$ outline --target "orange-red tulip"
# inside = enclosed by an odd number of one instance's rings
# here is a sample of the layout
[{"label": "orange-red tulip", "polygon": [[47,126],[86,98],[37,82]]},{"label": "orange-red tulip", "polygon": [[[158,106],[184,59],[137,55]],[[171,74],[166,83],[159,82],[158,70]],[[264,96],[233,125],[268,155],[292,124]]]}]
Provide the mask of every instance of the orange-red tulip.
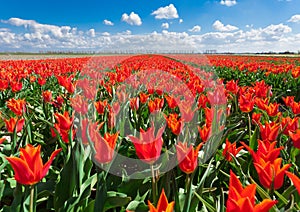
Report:
[{"label": "orange-red tulip", "polygon": [[26,101],[23,99],[16,99],[12,98],[7,101],[7,107],[18,116],[22,116],[23,112],[27,111],[26,110]]},{"label": "orange-red tulip", "polygon": [[262,140],[275,141],[277,138],[280,125],[281,124],[274,123],[276,122],[268,123],[266,122],[263,126],[260,122],[259,124],[260,128],[260,133]]},{"label": "orange-red tulip", "polygon": [[232,156],[236,157],[235,156],[241,151],[242,148],[243,150],[243,146],[241,146],[237,148],[236,147],[236,142],[232,143],[227,139],[226,140],[226,144],[222,154],[228,162],[232,161]]},{"label": "orange-red tulip", "polygon": [[182,120],[179,117],[178,119],[178,114],[174,113],[175,114],[169,114],[169,116],[165,116],[165,118],[167,122],[168,127],[171,129],[172,133],[176,134],[174,135],[178,135],[180,134],[184,124]]},{"label": "orange-red tulip", "polygon": [[13,118],[13,117],[8,120],[4,120],[6,125],[7,131],[12,133],[12,131],[13,133],[15,128],[16,128],[16,132],[20,132],[22,129],[25,123],[25,122],[24,118],[20,119],[16,118],[18,117]]},{"label": "orange-red tulip", "polygon": [[235,174],[231,171],[230,170],[230,175],[229,190],[227,203],[226,208],[227,206],[226,211],[229,212],[243,212],[247,211],[260,212],[265,212],[270,210],[277,202],[276,200],[265,199],[260,203],[256,205],[255,206],[255,201],[256,185],[254,184],[247,185],[244,189],[241,183]]},{"label": "orange-red tulip", "polygon": [[173,201],[169,203],[164,191],[164,189],[163,189],[158,202],[157,205],[157,207],[153,206],[151,202],[148,199],[148,202],[149,212],[173,212],[173,210],[175,202]]},{"label": "orange-red tulip", "polygon": [[294,147],[299,148],[300,150],[300,129],[297,129],[295,133],[293,133],[290,131],[289,130],[289,135],[291,139],[293,142]]},{"label": "orange-red tulip", "polygon": [[254,106],[254,101],[252,95],[249,93],[245,93],[242,95],[240,95],[238,101],[239,101],[239,105],[240,109],[242,112],[247,112],[245,113],[251,112]]},{"label": "orange-red tulip", "polygon": [[15,173],[15,180],[19,183],[25,185],[32,185],[37,183],[43,178],[44,178],[47,173],[52,162],[56,156],[62,149],[55,150],[51,155],[49,160],[44,165],[40,154],[41,150],[41,146],[39,145],[35,147],[29,144],[27,144],[25,148],[20,148],[20,158],[16,157],[7,157],[6,159],[8,160],[12,167]]},{"label": "orange-red tulip", "polygon": [[203,143],[200,143],[196,148],[196,149],[193,148],[193,144],[188,147],[186,142],[182,143],[183,142],[178,142],[178,143],[176,146],[177,153],[177,157],[179,164],[179,168],[184,172],[187,174],[191,174],[196,168],[198,164],[198,154],[200,149],[203,145]]},{"label": "orange-red tulip", "polygon": [[164,127],[160,128],[157,132],[157,133],[156,137],[154,134],[155,130],[153,122],[152,125],[146,132],[142,129],[140,129],[140,138],[139,138],[132,136],[127,136],[130,138],[134,145],[136,150],[136,153],[139,158],[140,159],[146,163],[151,164],[153,164],[160,156],[163,143],[162,135],[164,131]]},{"label": "orange-red tulip", "polygon": [[296,188],[300,196],[300,178],[295,175],[292,173],[287,171],[286,174],[291,180]]}]

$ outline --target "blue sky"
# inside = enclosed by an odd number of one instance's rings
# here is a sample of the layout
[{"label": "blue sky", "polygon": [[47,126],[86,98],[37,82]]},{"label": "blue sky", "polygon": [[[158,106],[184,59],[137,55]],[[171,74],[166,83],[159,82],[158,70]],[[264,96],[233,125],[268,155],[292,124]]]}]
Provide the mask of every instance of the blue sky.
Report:
[{"label": "blue sky", "polygon": [[0,51],[48,51],[52,50],[93,51],[185,51],[202,52],[208,49],[215,49],[219,52],[250,52],[273,51],[300,51],[300,0],[188,0],[173,0],[169,1],[155,0],[116,0],[102,1],[96,0],[74,1],[51,0],[39,1],[26,1],[20,0],[8,1],[0,0]]}]

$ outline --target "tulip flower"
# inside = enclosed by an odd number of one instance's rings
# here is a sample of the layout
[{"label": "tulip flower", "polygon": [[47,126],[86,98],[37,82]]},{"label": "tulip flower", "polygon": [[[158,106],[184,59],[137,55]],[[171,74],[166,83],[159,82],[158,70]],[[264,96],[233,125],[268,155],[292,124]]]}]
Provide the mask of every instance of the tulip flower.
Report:
[{"label": "tulip flower", "polygon": [[292,119],[293,118],[287,117],[283,117],[281,120],[281,127],[283,130],[283,134],[288,135],[289,135],[289,131],[294,132],[299,128],[299,117],[296,117]]},{"label": "tulip flower", "polygon": [[13,117],[8,120],[4,120],[6,125],[7,131],[13,133],[15,128],[17,133],[21,131],[25,123],[25,122],[24,118],[20,119],[16,118],[18,117],[13,118]]},{"label": "tulip flower", "polygon": [[184,172],[187,174],[191,174],[196,168],[198,164],[198,154],[200,149],[203,145],[203,143],[200,143],[195,150],[191,144],[188,148],[186,142],[182,143],[183,142],[178,142],[178,143],[176,146],[177,153],[177,157],[179,164],[179,168]]},{"label": "tulip flower", "polygon": [[275,122],[269,123],[266,122],[263,126],[260,122],[259,124],[260,128],[260,133],[262,140],[275,141],[277,139],[278,133],[280,126],[280,124],[276,124]]},{"label": "tulip flower", "polygon": [[258,148],[256,152],[243,142],[240,143],[250,152],[250,153],[254,161],[258,163],[261,159],[265,161],[275,162],[276,157],[277,159],[280,154],[280,152],[284,147],[275,148],[277,143],[276,141],[272,142],[266,141],[268,140],[262,141],[263,140],[258,140]]},{"label": "tulip flower", "polygon": [[210,137],[212,133],[211,130],[211,126],[209,125],[204,125],[201,129],[198,125],[198,130],[200,137],[202,141],[202,142],[206,142]]},{"label": "tulip flower", "polygon": [[286,96],[288,97],[284,97],[282,98],[286,106],[290,106],[289,107],[293,104],[295,96]]},{"label": "tulip flower", "polygon": [[142,104],[146,103],[148,99],[148,97],[151,95],[141,92],[139,95],[140,101]]},{"label": "tulip flower", "polygon": [[151,113],[157,110],[159,110],[163,107],[164,103],[164,99],[156,98],[154,100],[150,100],[148,103],[148,107],[150,112]]},{"label": "tulip flower", "polygon": [[242,148],[243,150],[243,146],[241,146],[237,148],[236,147],[236,142],[232,143],[231,144],[227,138],[226,140],[226,144],[222,154],[228,162],[232,161],[232,156],[236,157],[235,156],[241,151]]},{"label": "tulip flower", "polygon": [[164,188],[161,193],[160,197],[157,204],[157,207],[153,206],[151,202],[148,199],[148,203],[149,211],[152,212],[173,212],[173,210],[175,202],[173,201],[169,203],[164,191]]},{"label": "tulip flower", "polygon": [[292,173],[287,171],[286,174],[291,180],[296,188],[300,196],[300,178],[295,175]]},{"label": "tulip flower", "polygon": [[22,116],[23,112],[27,111],[26,110],[26,103],[25,99],[16,99],[12,98],[7,101],[7,107],[18,116]]},{"label": "tulip flower", "polygon": [[253,112],[251,118],[252,118],[252,122],[253,124],[257,124],[261,122],[260,121],[262,114],[261,113],[257,113]]},{"label": "tulip flower", "polygon": [[112,134],[106,133],[105,133],[103,138],[98,131],[94,131],[94,133],[95,134],[91,135],[91,139],[94,144],[95,151],[94,160],[99,163],[105,164],[106,163],[110,163],[113,158],[114,154],[114,150],[116,145],[119,133]]},{"label": "tulip flower", "polygon": [[238,101],[239,101],[239,105],[240,109],[242,112],[247,112],[245,113],[251,112],[254,106],[254,101],[252,95],[249,93],[245,93],[242,95],[240,95]]},{"label": "tulip flower", "polygon": [[241,183],[235,174],[231,171],[230,170],[230,175],[229,190],[227,203],[226,208],[227,206],[226,211],[229,212],[243,212],[247,211],[260,212],[265,212],[270,210],[277,202],[276,200],[265,199],[260,203],[255,205],[255,201],[256,185],[254,184],[247,185],[244,189]]},{"label": "tulip flower", "polygon": [[133,136],[128,136],[133,143],[136,150],[136,153],[139,158],[140,159],[146,163],[152,165],[160,156],[163,143],[162,135],[164,131],[164,127],[160,128],[155,137],[154,132],[155,132],[154,123],[152,123],[152,125],[146,132],[142,129],[140,129],[140,138],[137,138]]},{"label": "tulip flower", "polygon": [[51,102],[52,98],[52,92],[48,90],[45,91],[44,92],[43,90],[42,95],[44,102],[48,102],[47,103]]},{"label": "tulip flower", "polygon": [[300,114],[300,102],[293,102],[291,105],[292,110],[295,115]]},{"label": "tulip flower", "polygon": [[182,120],[179,117],[178,119],[178,114],[174,113],[176,114],[169,114],[169,116],[165,116],[165,118],[167,122],[168,127],[171,129],[172,133],[176,134],[174,135],[178,135],[180,134],[184,124]]},{"label": "tulip flower", "polygon": [[133,97],[135,98],[130,98],[130,107],[131,109],[136,111],[137,109],[138,111],[139,105],[139,98],[137,97]]},{"label": "tulip flower", "polygon": [[94,102],[94,105],[99,115],[103,115],[105,111],[105,107],[106,108],[108,104],[107,100],[103,100],[105,101],[100,101]]},{"label": "tulip flower", "polygon": [[293,133],[290,131],[289,130],[289,135],[291,139],[293,142],[294,147],[298,148],[299,150],[300,148],[300,129],[297,129],[295,133]]},{"label": "tulip flower", "polygon": [[8,160],[12,167],[15,173],[15,180],[19,183],[25,185],[33,185],[37,183],[43,179],[47,173],[52,162],[56,156],[62,149],[55,150],[51,155],[49,161],[44,164],[43,164],[41,156],[41,146],[39,145],[35,147],[29,144],[27,144],[25,148],[20,148],[20,158],[16,157],[7,157],[6,159]]},{"label": "tulip flower", "polygon": [[86,114],[88,111],[88,100],[86,99],[81,95],[76,95],[74,98],[70,98],[71,105],[75,111],[81,114]]},{"label": "tulip flower", "polygon": [[73,117],[70,117],[69,113],[66,111],[65,110],[64,114],[56,113],[54,114],[56,121],[56,122],[54,125],[54,126],[59,133],[62,139],[65,143],[69,143],[69,134],[70,130],[73,130],[71,131],[73,140],[75,135],[75,131],[72,127],[74,118],[74,114]]},{"label": "tulip flower", "polygon": [[227,82],[226,85],[226,90],[234,94],[237,94],[239,90],[238,81],[239,80],[231,80]]},{"label": "tulip flower", "polygon": [[273,161],[273,162],[261,160],[259,162],[255,162],[254,164],[256,171],[257,171],[260,182],[264,187],[268,189],[272,189],[272,188],[276,190],[282,187],[284,179],[285,172],[290,168],[291,164],[285,164],[281,169],[282,158],[278,158]]}]

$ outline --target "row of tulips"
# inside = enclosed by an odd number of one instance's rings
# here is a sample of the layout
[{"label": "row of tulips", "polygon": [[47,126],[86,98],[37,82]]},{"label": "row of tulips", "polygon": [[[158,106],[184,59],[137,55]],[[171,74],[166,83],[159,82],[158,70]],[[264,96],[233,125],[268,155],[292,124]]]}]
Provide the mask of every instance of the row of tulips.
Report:
[{"label": "row of tulips", "polygon": [[[196,63],[197,58],[186,57],[186,64],[164,56],[154,55],[141,55],[127,58],[114,66],[110,63],[126,58],[122,56],[115,58],[86,58],[59,60],[27,61],[10,61],[1,63],[1,113],[2,121],[1,154],[0,205],[3,211],[32,211],[36,210],[57,211],[108,211],[113,209],[120,211],[197,211],[203,210],[238,211],[247,210],[255,211],[300,210],[300,193],[299,164],[300,149],[299,104],[297,97],[278,89],[283,82],[276,84],[275,88],[254,74],[250,82],[232,66],[215,69],[222,79],[218,79],[216,73],[202,61]],[[299,84],[298,77],[286,72],[269,74],[268,78],[290,75],[291,87]],[[241,79],[230,79],[230,76],[239,76]],[[20,85],[16,90],[14,80]]]}]

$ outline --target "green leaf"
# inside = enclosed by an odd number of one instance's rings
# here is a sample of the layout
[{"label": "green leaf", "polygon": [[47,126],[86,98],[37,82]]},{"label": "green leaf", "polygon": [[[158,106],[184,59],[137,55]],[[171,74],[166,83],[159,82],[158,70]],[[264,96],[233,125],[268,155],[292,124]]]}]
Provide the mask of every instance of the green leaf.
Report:
[{"label": "green leaf", "polygon": [[210,204],[205,200],[198,194],[195,192],[194,191],[195,196],[203,203],[208,210],[212,212],[216,212],[216,209]]},{"label": "green leaf", "polygon": [[110,191],[108,192],[107,193],[107,198],[105,202],[104,209],[104,211],[106,211],[110,209],[116,208],[127,205],[131,200],[131,198],[126,195],[127,194],[116,192]]}]

